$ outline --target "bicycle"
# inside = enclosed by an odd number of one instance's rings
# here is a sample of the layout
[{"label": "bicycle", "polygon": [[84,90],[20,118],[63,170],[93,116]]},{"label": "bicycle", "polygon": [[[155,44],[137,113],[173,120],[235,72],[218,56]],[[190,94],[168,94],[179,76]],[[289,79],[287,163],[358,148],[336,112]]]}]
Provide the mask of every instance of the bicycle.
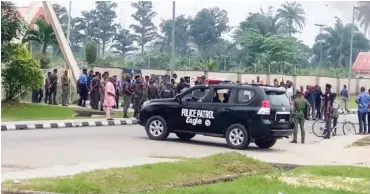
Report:
[{"label": "bicycle", "polygon": [[[344,113],[344,119],[337,124],[336,126],[332,127],[331,132],[332,130],[332,135],[337,135],[334,133],[335,129],[338,129],[341,124],[342,126],[342,130],[344,135],[351,134],[356,134],[356,128],[354,124],[355,123],[353,123],[347,119],[347,115],[348,114]],[[326,124],[324,120],[318,119],[320,120],[317,120],[313,123],[312,128],[313,133],[318,137],[323,137],[327,135],[327,130],[325,130],[325,126]],[[318,131],[314,130],[317,129],[318,129]]]}]

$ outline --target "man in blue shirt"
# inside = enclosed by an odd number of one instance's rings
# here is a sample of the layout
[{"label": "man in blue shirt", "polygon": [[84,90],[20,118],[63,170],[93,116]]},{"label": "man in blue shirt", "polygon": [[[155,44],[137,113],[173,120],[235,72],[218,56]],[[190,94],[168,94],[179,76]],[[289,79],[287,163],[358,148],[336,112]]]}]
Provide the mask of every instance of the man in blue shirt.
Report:
[{"label": "man in blue shirt", "polygon": [[80,98],[77,105],[85,107],[86,106],[86,102],[88,95],[89,91],[88,86],[87,69],[83,69],[83,73],[80,76],[78,81],[78,85]]},{"label": "man in blue shirt", "polygon": [[343,88],[340,93],[341,99],[344,105],[346,111],[348,111],[347,104],[348,99],[349,97],[348,90],[346,85],[343,85]]},{"label": "man in blue shirt", "polygon": [[[358,109],[359,127],[359,133],[362,134],[360,133],[366,134],[367,132],[366,116],[367,117],[370,100],[370,95],[366,93],[365,87],[361,87],[361,90],[360,88],[361,93],[357,96],[356,101],[356,102],[358,105]],[[370,128],[369,131],[370,133]]]}]

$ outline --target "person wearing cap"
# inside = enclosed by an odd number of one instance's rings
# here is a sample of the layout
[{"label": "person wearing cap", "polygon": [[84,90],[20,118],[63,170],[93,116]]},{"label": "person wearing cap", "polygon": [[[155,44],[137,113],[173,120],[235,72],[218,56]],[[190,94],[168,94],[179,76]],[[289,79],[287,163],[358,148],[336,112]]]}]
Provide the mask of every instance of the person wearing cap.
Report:
[{"label": "person wearing cap", "polygon": [[304,143],[305,141],[305,131],[304,127],[305,121],[304,112],[306,107],[308,107],[309,109],[310,106],[309,102],[303,97],[303,92],[298,90],[297,89],[296,96],[297,96],[294,100],[294,107],[293,112],[294,124],[293,141],[292,139],[291,143],[297,143],[298,125],[300,126],[301,132],[301,143]]},{"label": "person wearing cap", "polygon": [[65,69],[64,74],[61,78],[62,94],[62,106],[68,106],[68,102],[69,90],[70,80],[68,76],[68,69]]},{"label": "person wearing cap", "polygon": [[325,94],[323,102],[324,102],[323,106],[324,110],[323,110],[325,121],[325,134],[324,138],[326,139],[330,139],[332,128],[332,124],[331,126],[332,121],[333,103],[335,99],[335,97],[331,91],[331,87],[333,87],[329,84],[326,84],[325,87]]}]

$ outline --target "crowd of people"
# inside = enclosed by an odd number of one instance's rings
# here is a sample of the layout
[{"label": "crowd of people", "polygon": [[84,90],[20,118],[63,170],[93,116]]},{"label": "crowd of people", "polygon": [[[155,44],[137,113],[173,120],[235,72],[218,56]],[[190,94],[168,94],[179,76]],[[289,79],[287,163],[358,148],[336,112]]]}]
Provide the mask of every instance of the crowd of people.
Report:
[{"label": "crowd of people", "polygon": [[[86,107],[86,100],[90,100],[90,105],[92,109],[106,111],[107,119],[111,120],[110,113],[113,108],[118,109],[120,104],[120,99],[122,96],[124,118],[129,118],[128,111],[131,104],[134,111],[134,117],[136,117],[145,101],[153,99],[166,98],[171,98],[191,86],[190,80],[190,76],[181,77],[177,83],[178,74],[173,74],[171,80],[168,76],[160,79],[153,77],[136,75],[132,74],[125,77],[122,81],[114,74],[111,78],[108,72],[103,73],[90,71],[84,69],[77,82],[77,91],[80,97],[77,103],[79,106]],[[274,79],[273,84],[276,87],[285,88],[287,97],[294,106],[294,117],[297,129],[299,124],[303,132],[302,141],[304,141],[304,120],[315,119],[323,119],[327,121],[327,130],[331,130],[332,125],[336,127],[339,115],[338,111],[341,103],[336,100],[337,94],[331,91],[331,84],[326,84],[324,92],[319,85],[307,85],[305,89],[302,85],[297,91],[292,81],[288,80],[286,81]],[[356,101],[358,105],[358,117],[360,126],[359,133],[370,133],[370,88],[367,94],[364,87],[361,87],[361,93],[357,96]],[[57,85],[58,81],[57,70],[54,68],[53,72],[49,72],[45,80],[44,90],[45,92],[44,102],[50,104],[56,105]],[[68,75],[68,70],[66,70],[61,78],[62,94],[62,106],[67,106],[68,104],[70,81]],[[349,98],[349,92],[345,84],[340,92],[340,97],[345,110],[348,111],[347,105]],[[42,89],[38,90],[34,90],[33,102],[41,102],[43,94]],[[202,76],[200,79],[195,81],[194,85],[206,83],[206,76]],[[252,84],[264,85],[264,83],[258,75]],[[298,100],[303,98],[305,101]]]}]

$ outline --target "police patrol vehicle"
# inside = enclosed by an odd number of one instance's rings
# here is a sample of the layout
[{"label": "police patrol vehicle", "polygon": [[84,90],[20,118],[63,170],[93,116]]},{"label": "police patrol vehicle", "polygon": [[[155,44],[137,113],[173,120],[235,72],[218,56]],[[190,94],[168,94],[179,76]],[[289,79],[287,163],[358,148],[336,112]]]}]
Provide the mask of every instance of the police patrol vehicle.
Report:
[{"label": "police patrol vehicle", "polygon": [[245,149],[249,144],[253,142],[260,148],[270,148],[276,143],[278,139],[291,136],[294,129],[294,125],[292,121],[292,108],[288,99],[285,94],[286,90],[278,87],[235,84],[203,85],[194,86],[179,94],[175,98],[167,99],[158,99],[147,101],[141,109],[138,119],[138,123],[145,127],[146,133],[150,139],[157,140],[164,140],[172,133],[182,140],[190,140],[197,134],[216,137],[225,138],[229,147],[233,149]]}]

